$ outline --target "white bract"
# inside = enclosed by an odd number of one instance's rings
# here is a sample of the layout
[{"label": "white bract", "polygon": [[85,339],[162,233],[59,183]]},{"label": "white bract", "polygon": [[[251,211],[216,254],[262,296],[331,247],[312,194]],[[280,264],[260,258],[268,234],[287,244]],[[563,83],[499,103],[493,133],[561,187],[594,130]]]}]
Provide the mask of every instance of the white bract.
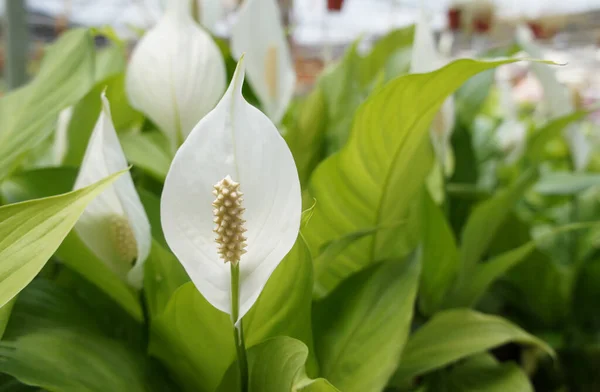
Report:
[{"label": "white bract", "polygon": [[[435,43],[433,31],[424,13],[422,11],[416,27],[411,60],[411,73],[422,73],[434,71],[446,65],[447,61],[438,52]],[[439,162],[446,170],[448,165],[450,144],[450,139],[454,126],[454,101],[452,95],[444,101],[440,110],[434,119],[430,133],[433,147]]]},{"label": "white bract", "polygon": [[496,131],[496,135],[499,145],[506,155],[505,159],[507,163],[513,163],[521,156],[525,149],[527,130],[525,124],[520,121],[519,122],[517,108],[514,101],[512,87],[509,80],[503,76],[499,69],[497,75],[497,82],[500,98],[501,110],[503,121]]},{"label": "white bract", "polygon": [[[142,288],[143,278],[143,265],[149,254],[151,245],[150,224],[133,183],[130,173],[128,172],[121,176],[95,199],[88,206],[75,226],[75,230],[83,242],[106,264],[121,278],[137,289]],[[109,104],[104,94],[102,94],[102,110],[89,141],[75,184],[74,189],[80,189],[96,182],[116,172],[127,169],[128,165],[112,122]]]},{"label": "white bract", "polygon": [[231,48],[233,56],[239,59],[245,52],[245,59],[249,82],[260,100],[264,111],[275,124],[279,123],[285,113],[294,93],[296,81],[296,77],[290,49],[281,22],[281,14],[276,0],[246,0],[241,6],[235,22],[231,30]]},{"label": "white bract", "polygon": [[232,314],[230,262],[239,265],[239,314],[238,321],[252,307],[273,271],[292,247],[298,234],[301,214],[301,198],[299,178],[291,152],[275,126],[262,112],[246,102],[241,93],[244,76],[243,60],[240,60],[228,90],[214,109],[200,121],[177,152],[167,176],[161,200],[161,221],[167,242],[202,295],[214,306],[224,312]]},{"label": "white bract", "polygon": [[[560,83],[557,78],[555,70],[550,65],[541,63],[531,62],[531,69],[540,82],[544,91],[544,106],[546,114],[551,120],[572,113],[575,109],[574,98],[568,87]],[[573,157],[573,162],[576,169],[581,170],[586,167],[591,157],[591,149],[590,144],[586,139],[585,134],[581,131],[579,123],[568,127],[565,133],[566,138]],[[516,34],[517,40],[522,49],[530,56],[537,59],[543,59],[543,54],[542,48],[535,43],[533,34],[529,28],[524,26],[519,26]]]},{"label": "white bract", "polygon": [[224,61],[217,46],[208,33],[201,28],[191,17],[190,0],[170,0],[166,11],[159,23],[142,38],[132,53],[126,79],[126,90],[132,105],[153,120],[170,139],[173,150],[180,145],[197,122],[212,109],[221,97],[226,85],[226,75]]}]

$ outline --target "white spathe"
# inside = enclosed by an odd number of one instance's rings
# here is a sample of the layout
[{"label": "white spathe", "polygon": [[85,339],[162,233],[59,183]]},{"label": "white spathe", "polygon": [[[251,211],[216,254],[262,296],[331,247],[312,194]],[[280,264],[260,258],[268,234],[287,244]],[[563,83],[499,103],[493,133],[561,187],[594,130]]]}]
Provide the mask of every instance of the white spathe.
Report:
[{"label": "white spathe", "polygon": [[[433,31],[425,14],[421,11],[416,27],[413,44],[410,73],[422,73],[434,71],[446,65],[447,60],[440,55],[436,47]],[[451,96],[444,101],[440,110],[434,119],[432,124],[430,133],[432,144],[438,160],[447,170],[448,154],[450,147],[450,138],[454,127],[455,119],[454,114],[455,110],[453,97]]]},{"label": "white spathe", "polygon": [[[151,249],[151,233],[148,219],[129,172],[121,176],[95,199],[88,206],[75,226],[75,230],[85,244],[93,251],[96,256],[133,287],[141,289],[143,281],[143,267]],[[103,92],[102,97],[102,110],[89,141],[75,184],[74,189],[80,189],[96,182],[114,173],[127,169],[128,165],[113,125],[108,101]],[[123,248],[131,248],[135,246],[133,252],[135,260],[123,260]],[[118,243],[123,234],[125,242]]]},{"label": "white spathe", "polygon": [[244,193],[243,201],[246,236],[246,252],[240,258],[240,299],[239,320],[255,303],[271,274],[293,246],[299,231],[301,212],[301,194],[298,174],[291,152],[275,126],[263,113],[245,101],[241,91],[244,79],[244,60],[240,59],[231,83],[222,99],[213,110],[200,121],[177,152],[166,179],[161,200],[161,221],[166,240],[199,291],[212,305],[224,312],[231,314],[231,287],[230,265],[219,257],[213,221],[213,186],[228,176],[240,185],[239,190]]},{"label": "white spathe", "polygon": [[238,60],[244,53],[249,82],[260,100],[264,111],[274,123],[278,124],[282,119],[293,96],[296,83],[296,76],[290,50],[281,21],[281,14],[276,0],[245,0],[240,8],[235,21],[231,29],[231,48],[233,56]]},{"label": "white spathe", "polygon": [[198,121],[212,109],[221,97],[226,86],[226,72],[223,58],[219,49],[209,34],[200,27],[192,18],[190,0],[170,0],[165,13],[157,25],[144,35],[133,51],[126,77],[126,90],[132,105],[152,119],[169,138],[174,152]]},{"label": "white spathe", "polygon": [[[560,83],[557,78],[555,70],[551,68],[551,65],[533,62],[530,65],[533,72],[540,82],[544,91],[543,100],[547,117],[553,119],[564,116],[573,112],[575,108],[573,97],[568,87]],[[581,130],[580,124],[573,124],[566,129],[565,136],[571,152],[576,170],[583,170],[587,165],[591,157],[591,144],[586,139],[585,135]],[[516,33],[517,41],[523,50],[530,56],[537,59],[543,59],[543,52],[541,47],[535,43],[534,35],[529,28],[525,26],[518,26]]]}]

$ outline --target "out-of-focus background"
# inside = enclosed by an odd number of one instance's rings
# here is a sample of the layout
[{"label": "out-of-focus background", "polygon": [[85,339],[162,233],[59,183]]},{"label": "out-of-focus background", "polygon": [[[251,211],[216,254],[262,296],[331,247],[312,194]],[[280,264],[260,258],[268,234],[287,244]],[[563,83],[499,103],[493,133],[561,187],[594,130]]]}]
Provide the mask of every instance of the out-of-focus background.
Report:
[{"label": "out-of-focus background", "polygon": [[[369,45],[392,29],[413,24],[422,8],[429,13],[434,27],[449,56],[462,57],[491,48],[506,45],[513,38],[516,26],[524,23],[529,25],[546,52],[545,57],[568,65],[557,72],[560,80],[574,88],[588,101],[595,101],[600,92],[600,78],[595,71],[600,63],[600,0],[333,0],[279,0],[284,21],[293,50],[298,78],[297,93],[303,93],[309,90],[324,67],[342,54],[345,47],[358,38],[362,39],[360,48],[368,49]],[[110,26],[119,37],[133,44],[142,33],[155,24],[162,14],[166,0],[1,0],[0,13],[3,19],[2,42],[0,49],[0,67],[3,76],[0,91],[6,90],[8,83],[21,84],[34,72],[36,61],[41,56],[43,44],[54,39],[71,26]],[[203,25],[216,36],[227,38],[231,24],[235,21],[236,12],[241,0],[197,0],[196,12]],[[539,95],[539,86],[525,77],[519,82],[522,86],[516,93],[530,98]]]}]

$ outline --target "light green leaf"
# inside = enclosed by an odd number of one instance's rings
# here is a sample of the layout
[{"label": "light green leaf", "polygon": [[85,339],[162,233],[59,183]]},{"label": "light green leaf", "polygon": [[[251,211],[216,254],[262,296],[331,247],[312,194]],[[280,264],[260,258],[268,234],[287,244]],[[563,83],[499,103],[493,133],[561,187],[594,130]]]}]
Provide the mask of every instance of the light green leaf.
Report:
[{"label": "light green leaf", "polygon": [[416,293],[419,279],[420,263],[418,254],[411,259],[404,261],[392,261],[383,263],[371,269],[359,273],[346,280],[324,300],[316,303],[313,317],[314,321],[315,346],[322,376],[338,388],[346,392],[382,391],[396,367],[410,330]]},{"label": "light green leaf", "polygon": [[[307,377],[304,367],[309,351],[305,344],[295,339],[284,336],[270,339],[248,350],[249,384],[249,392],[340,392],[326,380],[321,378],[314,380]],[[227,372],[216,392],[228,392],[240,390],[239,381],[239,371],[235,362]]]},{"label": "light green leaf", "polygon": [[434,202],[428,192],[424,191],[422,203],[422,228],[423,232],[422,243],[422,265],[421,280],[419,290],[419,308],[426,315],[431,315],[441,307],[459,269],[459,260],[457,247],[453,232],[440,209]]},{"label": "light green leaf", "polygon": [[26,157],[27,153],[44,141],[51,133],[55,119],[61,110],[79,101],[94,85],[94,42],[88,30],[74,29],[62,35],[58,41],[48,48],[39,72],[33,81],[24,87],[8,95],[0,101],[0,180],[2,180],[18,167],[20,161]]},{"label": "light green leaf", "polygon": [[[275,270],[264,288],[255,304],[243,319],[243,324],[247,346],[251,347],[269,338],[280,336],[288,336],[300,340],[313,351],[313,342],[311,318],[312,300],[312,262],[310,253],[303,239],[299,236],[294,246]],[[309,359],[309,371],[316,371],[316,361],[312,355]]]},{"label": "light green leaf", "polygon": [[[306,240],[313,254],[317,255],[323,245],[353,232],[372,227],[390,227],[406,220],[415,199],[432,167],[433,157],[429,135],[429,127],[445,98],[469,78],[477,73],[514,60],[487,62],[471,60],[458,60],[437,71],[425,74],[407,75],[394,80],[370,96],[357,112],[349,141],[339,153],[327,159],[314,172],[308,188],[312,196],[318,200],[314,216],[306,233]],[[327,266],[315,265],[315,280],[320,283],[330,269],[343,272],[341,276],[348,276],[362,269],[373,261],[402,256],[415,244],[414,230],[404,228],[404,235],[397,227],[393,229],[384,229],[355,243],[334,260],[327,260]],[[335,285],[328,284],[327,290],[333,289]]]},{"label": "light green leaf", "polygon": [[161,360],[170,371],[174,378],[183,386],[185,391],[194,392],[213,392],[216,388],[235,357],[234,332],[232,322],[229,316],[213,307],[198,291],[192,283],[188,282],[175,291],[163,312],[152,321],[149,353]]},{"label": "light green leaf", "polygon": [[550,354],[554,354],[552,349],[545,343],[504,319],[465,309],[457,309],[440,312],[413,334],[406,345],[398,368],[393,378],[392,385],[404,385],[415,377],[449,365],[469,356],[486,351],[510,342],[536,346]]},{"label": "light green leaf", "polygon": [[529,187],[534,183],[537,178],[537,173],[532,170],[524,174],[512,185],[509,188],[499,192],[492,198],[479,204],[472,212],[462,232],[461,257],[461,263],[464,272],[474,268],[477,263],[480,262],[496,233],[510,213],[513,207]]},{"label": "light green leaf", "polygon": [[171,163],[172,158],[165,148],[168,144],[162,133],[156,131],[151,132],[139,133],[130,132],[120,135],[120,141],[126,156],[129,162],[145,171],[159,181],[164,182]]},{"label": "light green leaf", "polygon": [[163,312],[173,294],[177,289],[190,280],[185,271],[175,256],[168,250],[164,248],[155,240],[153,240],[151,252],[144,268],[145,277],[144,284],[145,297],[148,304],[148,311],[151,317],[154,318]]},{"label": "light green leaf", "polygon": [[533,392],[534,390],[527,376],[524,372],[517,364],[511,362],[499,363],[491,354],[481,354],[467,359],[462,363],[458,364],[452,369],[435,376],[433,382],[430,382],[426,391],[432,392]]},{"label": "light green leaf", "polygon": [[89,202],[93,199],[118,177],[122,171],[83,189],[57,196],[9,205],[0,208],[0,265],[0,306],[4,306],[9,301],[30,282],[41,269],[56,250],[82,213]]},{"label": "light green leaf", "polygon": [[311,206],[306,209],[302,211],[300,229],[303,230],[307,225],[310,221],[314,212],[314,209],[316,205],[316,199],[313,199]]},{"label": "light green leaf", "polygon": [[56,255],[59,260],[104,292],[114,300],[134,318],[139,321],[143,321],[143,314],[139,299],[139,294],[129,286],[117,275],[86,246],[75,231],[71,231],[64,239],[64,240],[57,250]]},{"label": "light green leaf", "polygon": [[576,172],[560,172],[543,175],[533,189],[539,193],[545,195],[575,195],[591,187],[600,185],[600,174],[596,174]]},{"label": "light green leaf", "polygon": [[314,90],[301,102],[292,118],[286,125],[286,132],[284,137],[293,155],[297,167],[300,180],[303,189],[314,169],[325,156],[325,135],[327,128],[327,110],[325,102],[325,94],[320,86],[316,86]]}]

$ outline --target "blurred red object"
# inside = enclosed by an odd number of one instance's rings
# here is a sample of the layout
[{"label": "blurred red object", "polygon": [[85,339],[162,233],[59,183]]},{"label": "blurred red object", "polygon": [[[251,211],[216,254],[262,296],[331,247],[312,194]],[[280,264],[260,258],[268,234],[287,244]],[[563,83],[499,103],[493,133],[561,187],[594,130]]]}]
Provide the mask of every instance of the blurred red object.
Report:
[{"label": "blurred red object", "polygon": [[456,31],[460,30],[461,24],[462,9],[455,7],[452,8],[449,8],[447,13],[448,21],[448,25],[451,31]]},{"label": "blurred red object", "polygon": [[487,33],[490,31],[492,23],[492,14],[482,13],[483,14],[475,15],[475,16],[473,20],[473,28],[475,32],[480,33]]},{"label": "blurred red object", "polygon": [[328,10],[333,11],[340,11],[342,8],[344,1],[345,0],[328,0],[327,4]]}]

